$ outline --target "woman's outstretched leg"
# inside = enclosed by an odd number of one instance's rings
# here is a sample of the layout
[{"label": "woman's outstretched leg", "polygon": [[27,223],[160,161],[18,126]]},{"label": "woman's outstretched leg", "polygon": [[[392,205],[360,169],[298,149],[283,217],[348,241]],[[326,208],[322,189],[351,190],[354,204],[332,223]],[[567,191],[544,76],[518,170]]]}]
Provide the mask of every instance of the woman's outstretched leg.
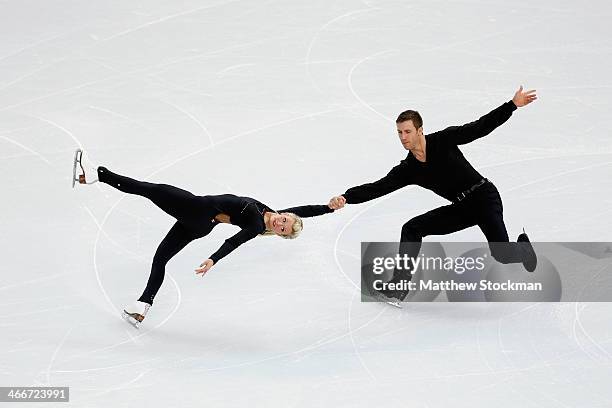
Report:
[{"label": "woman's outstretched leg", "polygon": [[125,193],[137,195],[145,197],[149,199],[156,205],[165,212],[180,221],[187,222],[190,220],[197,219],[203,209],[198,204],[196,196],[190,192],[171,185],[146,182],[137,180],[114,173],[103,166],[97,168],[99,181],[107,184]]}]

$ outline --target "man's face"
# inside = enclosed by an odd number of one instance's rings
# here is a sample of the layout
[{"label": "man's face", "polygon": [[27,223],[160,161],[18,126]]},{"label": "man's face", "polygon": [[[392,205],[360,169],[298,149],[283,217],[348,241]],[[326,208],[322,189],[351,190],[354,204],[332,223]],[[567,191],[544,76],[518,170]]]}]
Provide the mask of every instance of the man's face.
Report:
[{"label": "man's face", "polygon": [[405,149],[408,150],[413,149],[417,145],[418,141],[422,134],[422,127],[417,130],[414,125],[412,120],[410,120],[396,123],[398,135],[401,142]]}]

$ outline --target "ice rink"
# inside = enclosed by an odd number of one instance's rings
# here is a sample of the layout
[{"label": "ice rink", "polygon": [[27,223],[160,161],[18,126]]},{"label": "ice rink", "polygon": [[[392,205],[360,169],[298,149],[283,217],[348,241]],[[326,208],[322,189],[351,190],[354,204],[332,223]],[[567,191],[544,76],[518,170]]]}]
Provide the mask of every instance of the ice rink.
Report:
[{"label": "ice rink", "polygon": [[[513,240],[525,226],[533,241],[612,241],[612,133],[608,120],[612,95],[612,7],[605,1],[311,1],[0,1],[0,201],[2,269],[0,276],[0,386],[70,386],[70,402],[44,406],[113,407],[490,407],[612,407],[612,306],[607,303],[414,303],[400,309],[360,301],[360,241],[399,241],[401,225],[412,217],[447,202],[428,191],[412,186],[360,205],[349,205],[336,213],[306,220],[301,239],[255,238],[218,263],[203,279],[193,271],[238,228],[220,225],[208,237],[193,242],[168,263],[165,282],[139,331],[122,321],[118,311],[139,296],[148,278],[153,252],[174,221],[145,198],[125,195],[105,184],[70,187],[74,148],[83,147],[96,163],[133,178],[176,185],[199,195],[229,193],[254,197],[274,208],[323,203],[350,187],[378,179],[407,154],[397,139],[394,121],[400,111],[416,108],[423,116],[425,133],[473,121],[511,98],[520,85],[538,90],[538,101],[515,112],[510,120],[490,135],[461,148],[466,156],[483,175],[494,182],[502,195],[506,225]],[[474,227],[443,238],[447,241],[483,241],[481,230]]]}]

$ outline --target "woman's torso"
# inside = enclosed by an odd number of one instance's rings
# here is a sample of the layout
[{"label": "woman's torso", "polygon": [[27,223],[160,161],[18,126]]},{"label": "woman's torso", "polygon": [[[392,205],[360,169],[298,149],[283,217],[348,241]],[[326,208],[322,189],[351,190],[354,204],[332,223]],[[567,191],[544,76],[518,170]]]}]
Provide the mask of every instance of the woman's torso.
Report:
[{"label": "woman's torso", "polygon": [[219,223],[227,223],[238,226],[242,228],[256,228],[260,233],[265,230],[264,215],[265,211],[273,211],[269,207],[257,200],[250,197],[238,196],[231,194],[224,194],[220,195],[208,195],[200,197],[207,207],[206,216],[210,217],[212,221]]}]

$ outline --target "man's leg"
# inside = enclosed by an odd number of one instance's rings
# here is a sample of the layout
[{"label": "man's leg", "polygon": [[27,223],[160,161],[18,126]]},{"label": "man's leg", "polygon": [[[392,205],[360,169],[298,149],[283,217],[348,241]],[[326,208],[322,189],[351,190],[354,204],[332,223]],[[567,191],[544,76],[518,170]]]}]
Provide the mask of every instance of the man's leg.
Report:
[{"label": "man's leg", "polygon": [[[529,272],[534,271],[537,261],[537,259],[532,247],[525,235],[526,242],[510,242],[503,218],[503,207],[501,199],[497,190],[493,185],[483,195],[485,200],[480,202],[477,209],[478,215],[478,225],[483,232],[489,244],[490,251],[494,259],[503,264],[518,263],[522,263]],[[525,234],[520,234],[519,239]]]},{"label": "man's leg", "polygon": [[[400,240],[399,253],[402,258],[405,254],[410,259],[418,257],[423,237],[431,235],[444,235],[465,229],[476,224],[476,218],[468,211],[463,203],[458,203],[439,207],[428,212],[411,219],[403,225]],[[408,281],[412,278],[414,266],[410,261],[410,271],[396,269],[391,282],[395,283],[404,280]],[[400,300],[404,299],[409,291],[402,290],[400,291],[389,291],[382,293],[388,297],[394,297]]]}]

